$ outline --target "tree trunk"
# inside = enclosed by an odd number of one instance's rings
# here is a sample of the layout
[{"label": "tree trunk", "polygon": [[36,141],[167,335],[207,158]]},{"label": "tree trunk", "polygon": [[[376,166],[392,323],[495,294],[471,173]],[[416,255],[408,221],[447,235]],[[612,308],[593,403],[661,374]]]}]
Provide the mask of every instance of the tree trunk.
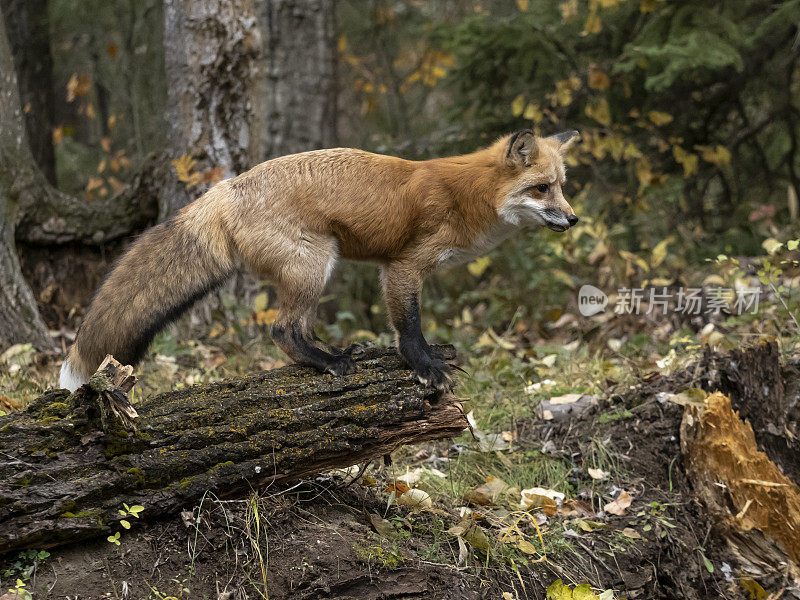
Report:
[{"label": "tree trunk", "polygon": [[256,94],[254,60],[261,48],[261,38],[254,13],[253,0],[164,0],[166,73],[169,82],[168,103],[169,149],[173,159],[185,155],[197,161],[192,170],[198,173],[210,173],[213,168],[220,169],[219,175],[209,181],[190,186],[173,176],[173,188],[161,200],[160,219],[167,218],[196,197],[219,177],[229,177],[248,169],[253,163],[250,117]]},{"label": "tree trunk", "polygon": [[259,132],[258,156],[263,159],[320,148],[330,147],[336,144],[336,69],[335,0],[255,0],[257,15],[264,35],[263,54],[260,61],[259,96],[265,104],[254,116],[260,120],[254,128]]},{"label": "tree trunk", "polygon": [[129,188],[114,197],[90,203],[61,192],[49,184],[33,159],[26,134],[11,51],[6,34],[5,14],[0,12],[0,351],[12,344],[29,342],[41,349],[53,349],[53,343],[38,311],[32,291],[22,276],[14,243],[18,240],[34,244],[60,244],[77,241],[96,245],[121,237],[152,222],[155,217],[159,185],[163,175],[160,163],[151,159]]},{"label": "tree trunk", "polygon": [[52,349],[54,344],[38,311],[32,291],[22,276],[14,244],[15,225],[20,209],[17,190],[22,181],[15,175],[16,167],[21,166],[25,169],[25,162],[31,160],[24,129],[16,79],[10,47],[8,43],[3,16],[0,12],[0,130],[2,134],[0,138],[0,350],[16,343],[31,343],[41,349]]},{"label": "tree trunk", "polygon": [[[138,433],[128,436],[120,425],[102,434],[98,407],[97,378],[71,395],[65,390],[48,391],[25,411],[0,417],[0,451],[5,458],[0,464],[0,548],[7,551],[28,547],[49,547],[118,530],[122,503],[144,506],[140,520],[127,518],[134,524],[179,511],[181,507],[198,502],[208,490],[225,497],[333,468],[350,466],[384,456],[404,444],[457,436],[468,426],[457,400],[420,385],[393,350],[371,348],[356,356],[357,374],[335,377],[294,365],[245,377],[158,395],[136,405]],[[443,359],[454,358],[452,346],[437,349]]]},{"label": "tree trunk", "polygon": [[30,150],[37,165],[49,183],[56,184],[55,158],[52,137],[54,106],[54,100],[48,12],[48,0],[0,0],[0,7],[5,19],[6,32],[13,56],[21,103],[25,117],[25,123]]}]

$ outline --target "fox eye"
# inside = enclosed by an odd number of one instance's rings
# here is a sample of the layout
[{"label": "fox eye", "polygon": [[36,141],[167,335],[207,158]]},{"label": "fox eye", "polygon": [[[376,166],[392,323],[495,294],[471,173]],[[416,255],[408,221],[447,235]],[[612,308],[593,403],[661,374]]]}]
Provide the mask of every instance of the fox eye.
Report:
[{"label": "fox eye", "polygon": [[546,193],[549,189],[549,185],[547,184],[540,184],[535,186],[535,188],[538,192],[542,193]]}]

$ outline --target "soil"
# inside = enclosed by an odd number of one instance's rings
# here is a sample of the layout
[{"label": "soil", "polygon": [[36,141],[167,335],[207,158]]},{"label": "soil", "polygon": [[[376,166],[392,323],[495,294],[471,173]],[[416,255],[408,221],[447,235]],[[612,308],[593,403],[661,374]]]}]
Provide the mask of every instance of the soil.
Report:
[{"label": "soil", "polygon": [[[565,421],[530,420],[518,426],[518,444],[533,449],[543,448],[569,458],[576,465],[570,480],[582,500],[598,509],[602,504],[586,474],[586,464],[599,447],[615,463],[614,484],[633,495],[633,502],[622,516],[607,515],[609,528],[577,533],[570,538],[574,549],[516,572],[487,564],[457,568],[459,550],[451,538],[441,540],[440,556],[453,555],[450,561],[429,559],[430,539],[423,535],[411,535],[399,542],[379,538],[370,526],[369,514],[386,515],[386,495],[381,488],[348,483],[337,477],[319,477],[282,490],[268,490],[241,501],[210,500],[178,517],[124,534],[121,546],[103,540],[57,549],[38,566],[30,588],[37,598],[179,598],[233,600],[247,598],[266,598],[263,571],[270,600],[334,599],[502,599],[505,591],[512,598],[544,598],[547,586],[557,578],[574,583],[588,582],[597,589],[614,589],[618,598],[671,599],[748,598],[737,577],[743,567],[694,497],[681,463],[679,433],[683,410],[667,396],[694,386],[719,387],[719,377],[711,378],[707,356],[706,363],[668,377],[647,377],[635,388],[616,394]],[[800,389],[800,368],[790,363],[781,372],[783,394],[791,402],[784,430],[798,431],[797,394]],[[772,459],[797,483],[796,447],[790,438],[776,445],[777,433],[758,440],[767,451],[782,444],[792,452],[778,452]],[[785,598],[800,597],[782,578],[777,569],[749,574],[768,591],[784,590]],[[459,521],[455,510],[438,509],[447,523]],[[620,530],[633,529],[642,539],[620,539]],[[761,406],[734,406],[742,413],[763,411]],[[448,444],[428,445],[442,455],[448,452]],[[15,557],[0,561],[0,576]],[[736,399],[736,403],[758,402],[757,396]],[[14,582],[3,576],[1,590]],[[402,519],[403,509],[392,509],[391,513]]]}]

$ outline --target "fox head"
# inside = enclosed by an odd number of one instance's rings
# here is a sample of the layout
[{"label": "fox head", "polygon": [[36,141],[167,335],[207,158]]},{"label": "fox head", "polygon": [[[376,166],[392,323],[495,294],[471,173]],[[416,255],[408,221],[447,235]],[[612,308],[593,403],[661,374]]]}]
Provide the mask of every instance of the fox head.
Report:
[{"label": "fox head", "polygon": [[565,179],[564,153],[578,138],[578,131],[568,131],[544,138],[536,136],[533,131],[526,129],[515,133],[499,142],[497,151],[501,152],[502,169],[506,172],[505,183],[502,187],[497,210],[500,218],[512,225],[523,227],[545,226],[552,230],[561,232],[578,223],[578,218],[564,196],[562,189]]}]

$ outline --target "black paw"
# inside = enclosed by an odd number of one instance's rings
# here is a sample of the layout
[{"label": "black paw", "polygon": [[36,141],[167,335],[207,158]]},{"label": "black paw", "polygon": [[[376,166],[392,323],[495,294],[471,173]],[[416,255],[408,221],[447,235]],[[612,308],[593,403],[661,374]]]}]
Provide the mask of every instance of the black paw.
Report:
[{"label": "black paw", "polygon": [[349,355],[342,354],[334,357],[326,364],[325,371],[335,376],[339,376],[354,373],[356,369],[355,363]]},{"label": "black paw", "polygon": [[428,387],[433,387],[442,391],[449,391],[453,386],[452,370],[449,365],[438,359],[434,359],[429,363],[415,366],[414,371],[419,381],[424,385]]}]

